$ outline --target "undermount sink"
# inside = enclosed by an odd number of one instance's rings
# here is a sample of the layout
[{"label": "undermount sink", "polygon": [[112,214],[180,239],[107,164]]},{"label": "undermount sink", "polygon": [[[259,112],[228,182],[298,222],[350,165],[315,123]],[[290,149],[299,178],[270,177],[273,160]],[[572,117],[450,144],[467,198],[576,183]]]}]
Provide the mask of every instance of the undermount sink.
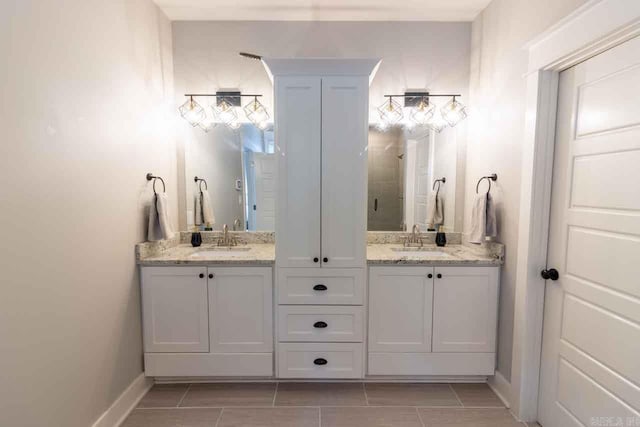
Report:
[{"label": "undermount sink", "polygon": [[202,257],[207,257],[224,255],[229,256],[239,255],[243,255],[252,249],[249,247],[237,247],[222,246],[218,247],[213,247],[197,251],[190,256],[195,258]]},{"label": "undermount sink", "polygon": [[435,250],[430,248],[418,247],[395,247],[390,249],[395,252],[400,256],[436,257],[439,256],[446,256],[449,255],[445,252],[440,250]]}]

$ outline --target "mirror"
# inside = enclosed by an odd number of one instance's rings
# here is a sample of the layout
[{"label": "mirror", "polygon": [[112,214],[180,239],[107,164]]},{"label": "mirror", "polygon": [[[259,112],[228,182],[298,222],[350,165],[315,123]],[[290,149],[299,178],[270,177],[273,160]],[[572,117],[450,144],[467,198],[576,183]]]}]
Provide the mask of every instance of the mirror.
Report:
[{"label": "mirror", "polygon": [[[255,231],[273,231],[275,227],[275,180],[276,164],[273,128],[262,130],[251,124],[242,124],[237,130],[233,130],[224,125],[220,124],[207,133],[199,132],[198,138],[185,145],[185,166],[186,222],[190,230],[195,224],[204,229],[222,230],[223,224],[228,224],[229,229]],[[201,197],[200,188],[207,189],[210,199],[215,220],[213,224],[202,224],[195,214],[197,198]],[[194,182],[196,176],[207,182]]]},{"label": "mirror", "polygon": [[[455,207],[457,194],[456,190],[458,153],[454,129],[445,129],[439,135],[425,127],[415,127],[411,130],[401,126],[392,126],[382,130],[374,126],[369,127],[368,162],[368,231],[398,231],[411,230],[415,223],[421,231],[433,230],[438,226],[430,223],[427,215],[437,193],[443,216],[442,226],[444,231],[452,232],[458,230]],[[445,182],[435,182],[445,177]]]}]

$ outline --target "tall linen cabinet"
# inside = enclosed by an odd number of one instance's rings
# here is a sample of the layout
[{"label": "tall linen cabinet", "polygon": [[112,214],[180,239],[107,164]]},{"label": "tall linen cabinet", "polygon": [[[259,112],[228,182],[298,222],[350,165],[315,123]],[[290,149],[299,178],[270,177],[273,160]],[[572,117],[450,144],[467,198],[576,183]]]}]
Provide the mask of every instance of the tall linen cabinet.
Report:
[{"label": "tall linen cabinet", "polygon": [[369,84],[379,59],[287,59],[265,58],[264,63],[274,81],[275,99],[275,137],[278,162],[276,225],[277,337],[276,368],[280,378],[359,378],[363,376],[364,299],[366,258],[368,103]]}]

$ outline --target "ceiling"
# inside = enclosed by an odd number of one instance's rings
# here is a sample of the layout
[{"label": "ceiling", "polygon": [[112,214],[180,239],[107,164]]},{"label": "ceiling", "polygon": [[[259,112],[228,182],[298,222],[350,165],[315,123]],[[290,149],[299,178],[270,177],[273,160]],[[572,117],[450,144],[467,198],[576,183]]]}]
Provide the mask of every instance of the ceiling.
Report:
[{"label": "ceiling", "polygon": [[492,0],[153,0],[171,20],[218,20],[301,21],[472,21]]}]

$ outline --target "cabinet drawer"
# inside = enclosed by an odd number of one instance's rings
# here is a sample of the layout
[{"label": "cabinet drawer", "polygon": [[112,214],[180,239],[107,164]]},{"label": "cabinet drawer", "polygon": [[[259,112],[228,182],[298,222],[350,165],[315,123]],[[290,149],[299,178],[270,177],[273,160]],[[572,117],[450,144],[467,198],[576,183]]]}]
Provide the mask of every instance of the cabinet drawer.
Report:
[{"label": "cabinet drawer", "polygon": [[365,269],[348,269],[308,268],[302,269],[280,268],[278,272],[278,298],[279,304],[351,305],[363,305]]},{"label": "cabinet drawer", "polygon": [[363,362],[363,345],[359,343],[280,343],[278,353],[278,374],[280,378],[330,378],[334,379],[349,378],[361,378],[363,374],[362,370]]},{"label": "cabinet drawer", "polygon": [[361,342],[363,333],[363,308],[359,306],[279,306],[279,341],[327,342]]}]

